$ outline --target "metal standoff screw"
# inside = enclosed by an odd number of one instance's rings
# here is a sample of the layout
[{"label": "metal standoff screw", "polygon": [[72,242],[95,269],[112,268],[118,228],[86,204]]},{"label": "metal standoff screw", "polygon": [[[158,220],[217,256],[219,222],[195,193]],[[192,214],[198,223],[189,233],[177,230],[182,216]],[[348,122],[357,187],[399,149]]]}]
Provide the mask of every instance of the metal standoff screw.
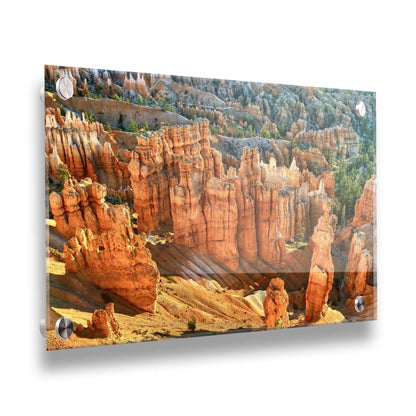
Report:
[{"label": "metal standoff screw", "polygon": [[363,297],[364,296],[358,296],[355,298],[354,307],[355,305],[355,310],[359,313],[363,312],[365,308],[365,301]]},{"label": "metal standoff screw", "polygon": [[43,337],[46,337],[46,320],[47,319],[43,318],[40,320],[39,327],[40,331]]},{"label": "metal standoff screw", "polygon": [[360,101],[356,106],[356,112],[357,116],[361,118],[365,117],[366,111],[366,107],[364,103],[365,102]]},{"label": "metal standoff screw", "polygon": [[72,97],[74,93],[74,89],[73,84],[69,77],[65,76],[64,76],[60,78],[59,78],[56,84],[56,90],[58,95],[61,99],[66,100]]},{"label": "metal standoff screw", "polygon": [[72,335],[73,331],[73,324],[72,322],[69,318],[63,317],[56,321],[55,329],[56,333],[60,338],[65,339],[69,338]]}]

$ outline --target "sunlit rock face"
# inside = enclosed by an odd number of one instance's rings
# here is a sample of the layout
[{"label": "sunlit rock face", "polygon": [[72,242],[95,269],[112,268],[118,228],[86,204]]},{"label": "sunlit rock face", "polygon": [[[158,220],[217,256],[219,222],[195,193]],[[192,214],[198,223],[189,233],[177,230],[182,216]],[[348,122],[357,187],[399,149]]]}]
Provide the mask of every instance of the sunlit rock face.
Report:
[{"label": "sunlit rock face", "polygon": [[310,232],[322,213],[323,199],[327,197],[325,186],[331,191],[331,175],[320,176],[319,188],[310,193],[308,171],[301,173],[294,158],[290,167],[277,166],[276,158],[271,156],[268,163],[261,162],[258,149],[243,148],[240,163],[225,170],[220,153],[210,146],[208,122],[202,121],[190,126],[168,127],[153,133],[140,136],[129,165],[130,177],[134,194],[134,205],[138,218],[138,229],[147,233],[158,228],[161,224],[171,221],[175,235],[174,241],[179,244],[209,254],[228,270],[238,270],[239,258],[243,257],[250,263],[256,263],[259,257],[268,264],[279,266],[285,262],[285,241],[293,239],[298,235]]},{"label": "sunlit rock face", "polygon": [[94,182],[89,178],[79,181],[69,179],[65,181],[63,190],[60,192],[52,192],[49,196],[49,201],[50,207],[53,217],[56,222],[56,231],[64,237],[69,238],[74,235],[77,227],[90,229],[93,233],[98,234],[116,229],[121,224],[130,225],[130,213],[128,208],[123,205],[115,205],[105,203],[105,197],[107,193],[105,185]]},{"label": "sunlit rock face", "polygon": [[59,108],[46,108],[45,113],[45,148],[47,173],[59,179],[61,175],[59,168],[67,169],[75,179],[80,180],[86,177],[105,185],[112,189],[126,188],[130,184],[127,164],[117,158],[110,143],[111,137],[104,129],[102,124],[98,122],[91,123],[85,119],[84,115],[80,118],[68,111],[65,116],[61,115]]},{"label": "sunlit rock face", "polygon": [[105,309],[98,309],[93,312],[92,319],[87,321],[87,327],[80,325],[76,325],[75,332],[77,336],[85,338],[109,338],[118,339],[121,337],[120,328],[119,324],[115,316],[114,311],[114,303],[110,303],[106,305]]},{"label": "sunlit rock face", "polygon": [[331,204],[329,200],[324,200],[323,213],[314,229],[314,232],[310,240],[310,244],[313,250],[308,286],[306,293],[306,301],[305,322],[313,322],[319,320],[322,312],[324,314],[324,307],[327,303],[329,293],[332,287],[334,274],[334,267],[332,259],[331,250],[332,243],[334,239],[334,232],[337,220],[335,216],[330,214]]},{"label": "sunlit rock face", "polygon": [[265,323],[268,328],[273,328],[280,319],[280,324],[285,328],[289,326],[289,317],[287,312],[287,308],[289,303],[289,298],[287,293],[284,287],[284,281],[279,278],[273,278],[270,282],[266,292],[266,296],[263,304],[265,317]]},{"label": "sunlit rock face", "polygon": [[77,228],[74,235],[64,246],[66,272],[79,274],[100,288],[111,291],[125,299],[138,308],[145,311],[154,312],[157,295],[156,288],[159,278],[159,273],[156,263],[152,261],[150,252],[146,247],[146,238],[144,234],[136,235],[130,227],[121,223],[115,230],[100,234],[95,234],[89,229]]}]

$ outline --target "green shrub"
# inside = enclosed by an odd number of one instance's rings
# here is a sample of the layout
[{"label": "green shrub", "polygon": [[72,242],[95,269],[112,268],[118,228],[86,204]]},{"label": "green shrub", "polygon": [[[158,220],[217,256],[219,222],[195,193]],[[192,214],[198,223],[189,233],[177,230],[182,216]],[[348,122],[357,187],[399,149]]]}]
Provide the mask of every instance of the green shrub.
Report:
[{"label": "green shrub", "polygon": [[192,331],[193,332],[194,332],[196,328],[196,324],[194,320],[189,320],[188,323],[188,330]]},{"label": "green shrub", "polygon": [[139,128],[138,124],[132,119],[130,119],[128,123],[128,128],[130,132],[139,132],[140,129]]},{"label": "green shrub", "polygon": [[312,172],[316,177],[319,176],[319,162],[316,160],[312,162],[311,166],[311,170]]},{"label": "green shrub", "polygon": [[275,322],[274,328],[277,329],[283,329],[284,327],[284,326],[280,318]]},{"label": "green shrub", "polygon": [[177,283],[175,279],[172,277],[168,275],[167,274],[166,279],[171,283]]},{"label": "green shrub", "polygon": [[64,181],[70,178],[70,173],[67,169],[60,167],[58,167],[57,170],[59,177],[58,179],[63,182]]}]

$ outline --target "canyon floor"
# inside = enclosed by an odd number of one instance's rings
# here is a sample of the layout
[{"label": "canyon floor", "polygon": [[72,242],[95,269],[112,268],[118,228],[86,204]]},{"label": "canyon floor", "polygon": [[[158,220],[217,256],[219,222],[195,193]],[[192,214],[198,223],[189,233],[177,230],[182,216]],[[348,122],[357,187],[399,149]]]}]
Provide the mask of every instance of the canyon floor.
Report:
[{"label": "canyon floor", "polygon": [[[140,311],[121,298],[111,293],[80,281],[77,276],[65,273],[65,264],[56,249],[47,256],[50,290],[50,304],[49,317],[53,319],[64,316],[72,320],[74,326],[81,325],[86,327],[95,309],[102,307],[103,302],[114,302],[115,316],[120,326],[121,338],[85,338],[74,334],[68,339],[60,339],[53,330],[47,331],[48,350],[131,343],[158,340],[262,330],[266,330],[263,307],[264,291],[257,291],[247,297],[247,291],[241,290],[207,289],[194,281],[177,276],[161,276],[158,288],[158,299],[155,313]],[[341,312],[328,308],[327,315],[312,325],[324,325],[344,322],[345,319]],[[289,308],[290,327],[304,326],[304,311]],[[196,330],[188,330],[188,323],[192,319],[196,324]]]}]

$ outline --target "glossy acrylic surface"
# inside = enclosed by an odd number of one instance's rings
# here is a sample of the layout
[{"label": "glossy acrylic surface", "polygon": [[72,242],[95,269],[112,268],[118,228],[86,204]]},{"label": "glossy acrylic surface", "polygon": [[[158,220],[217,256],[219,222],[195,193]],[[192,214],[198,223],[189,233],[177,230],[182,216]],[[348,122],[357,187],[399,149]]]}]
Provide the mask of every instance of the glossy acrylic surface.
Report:
[{"label": "glossy acrylic surface", "polygon": [[[48,350],[236,332],[339,323],[376,319],[376,100],[375,93],[261,83],[52,66],[45,66],[45,145],[48,246],[46,251],[48,275],[47,344]],[[74,332],[69,339],[60,339],[54,332],[55,323],[61,316],[73,320]],[[65,76],[72,82],[74,96],[68,99],[56,93],[56,82]]]}]

